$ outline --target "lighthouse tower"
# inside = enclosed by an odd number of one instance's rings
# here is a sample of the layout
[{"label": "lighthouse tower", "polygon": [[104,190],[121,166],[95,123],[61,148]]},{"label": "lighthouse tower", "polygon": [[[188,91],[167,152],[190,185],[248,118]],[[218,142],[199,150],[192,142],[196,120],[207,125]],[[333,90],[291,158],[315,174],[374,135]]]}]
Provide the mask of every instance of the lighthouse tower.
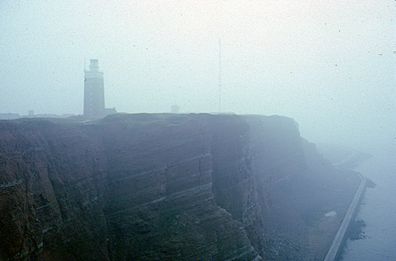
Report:
[{"label": "lighthouse tower", "polygon": [[97,59],[91,59],[90,61],[89,70],[85,70],[84,85],[84,109],[83,113],[85,117],[90,118],[99,118],[105,116],[105,110],[104,89],[104,85],[103,72],[99,71],[99,65]]}]

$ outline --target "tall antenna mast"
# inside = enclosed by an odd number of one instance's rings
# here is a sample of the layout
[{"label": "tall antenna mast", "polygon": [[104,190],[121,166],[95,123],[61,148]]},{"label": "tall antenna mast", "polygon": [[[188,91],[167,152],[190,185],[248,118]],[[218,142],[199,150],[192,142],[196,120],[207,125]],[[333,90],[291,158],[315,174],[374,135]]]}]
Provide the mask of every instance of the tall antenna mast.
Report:
[{"label": "tall antenna mast", "polygon": [[218,44],[218,112],[221,113],[222,111],[222,45],[221,40],[219,37]]}]

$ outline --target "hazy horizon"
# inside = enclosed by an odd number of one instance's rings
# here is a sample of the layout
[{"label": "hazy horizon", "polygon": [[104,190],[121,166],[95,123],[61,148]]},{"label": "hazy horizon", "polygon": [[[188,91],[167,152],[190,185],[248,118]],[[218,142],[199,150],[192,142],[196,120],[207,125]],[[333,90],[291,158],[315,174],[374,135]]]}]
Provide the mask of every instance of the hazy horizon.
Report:
[{"label": "hazy horizon", "polygon": [[78,114],[82,113],[84,62],[92,58],[98,59],[105,78],[106,107],[116,107],[119,112],[168,112],[172,104],[178,104],[183,112],[217,112],[218,38],[222,40],[223,68],[223,111],[244,114],[284,115],[294,118],[299,124],[303,135],[311,140],[360,146],[373,142],[395,142],[396,126],[394,122],[396,93],[396,28],[395,24],[396,2],[387,0],[347,1],[296,1],[277,0],[243,2],[239,1],[94,1],[4,1],[0,2],[0,40],[1,80],[0,113],[14,112],[24,114],[31,109],[37,113]]}]

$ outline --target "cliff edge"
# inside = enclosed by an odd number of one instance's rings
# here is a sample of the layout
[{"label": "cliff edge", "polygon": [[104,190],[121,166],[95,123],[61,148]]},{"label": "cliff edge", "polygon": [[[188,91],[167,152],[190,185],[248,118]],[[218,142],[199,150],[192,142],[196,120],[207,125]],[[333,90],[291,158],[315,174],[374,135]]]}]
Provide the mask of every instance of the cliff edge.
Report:
[{"label": "cliff edge", "polygon": [[281,117],[193,114],[146,114],[124,115],[111,115],[99,121],[81,122],[66,120],[25,119],[0,122],[0,260],[243,260],[322,260],[328,249],[359,182],[357,174],[335,169],[317,152],[315,146],[301,138],[297,125],[292,119]]}]

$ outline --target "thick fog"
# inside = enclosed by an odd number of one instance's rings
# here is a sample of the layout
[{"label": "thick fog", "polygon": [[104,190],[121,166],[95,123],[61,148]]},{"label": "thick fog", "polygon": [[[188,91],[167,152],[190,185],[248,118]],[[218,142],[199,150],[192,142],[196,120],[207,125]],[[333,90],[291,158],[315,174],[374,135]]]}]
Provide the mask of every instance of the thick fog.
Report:
[{"label": "thick fog", "polygon": [[390,0],[307,1],[276,0],[256,1],[158,1],[96,0],[74,1],[52,0],[45,1],[1,0],[0,5],[0,112],[16,112],[25,115],[29,109],[37,113],[78,114],[82,112],[84,62],[97,57],[105,76],[106,105],[122,112],[169,112],[171,104],[178,104],[183,112],[218,112],[218,40],[222,42],[222,111],[243,114],[278,114],[292,117],[299,123],[302,134],[310,140],[364,147],[377,142],[384,143],[395,142],[396,60],[396,1]]}]

